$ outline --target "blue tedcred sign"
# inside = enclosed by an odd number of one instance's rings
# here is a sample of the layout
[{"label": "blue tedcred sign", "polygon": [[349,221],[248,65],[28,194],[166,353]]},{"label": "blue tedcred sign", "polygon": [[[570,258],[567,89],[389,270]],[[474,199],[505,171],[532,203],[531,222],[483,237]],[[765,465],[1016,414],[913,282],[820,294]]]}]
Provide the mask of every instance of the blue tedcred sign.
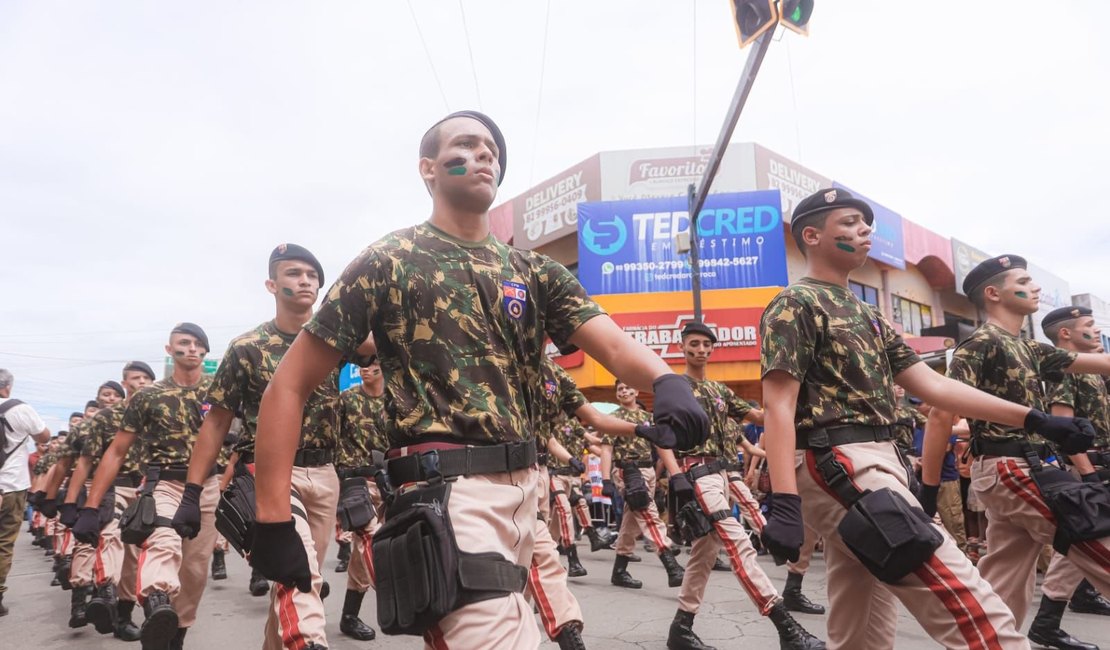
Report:
[{"label": "blue tedcred sign", "polygon": [[[689,230],[690,221],[686,196],[634,200],[587,202],[578,204],[579,280],[590,294],[661,292],[690,290],[691,285],[689,255],[675,253],[675,235]],[[717,289],[786,286],[788,281],[780,194],[778,190],[714,194],[708,197],[698,219],[698,231],[702,289]]]},{"label": "blue tedcred sign", "polygon": [[872,247],[868,256],[873,259],[899,269],[905,269],[903,222],[902,217],[897,213],[847,187],[842,184],[834,182],[832,187],[849,191],[856,197],[866,202],[871,207],[875,217],[872,236]]},{"label": "blue tedcred sign", "polygon": [[352,386],[361,384],[362,380],[359,366],[354,364],[348,363],[340,369],[339,380],[338,384],[341,392]]}]

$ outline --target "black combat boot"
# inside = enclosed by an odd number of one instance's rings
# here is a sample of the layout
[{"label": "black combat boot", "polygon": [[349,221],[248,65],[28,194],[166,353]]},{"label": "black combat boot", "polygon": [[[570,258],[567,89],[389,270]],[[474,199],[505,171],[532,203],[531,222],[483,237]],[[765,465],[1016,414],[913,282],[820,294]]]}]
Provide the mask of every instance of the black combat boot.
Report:
[{"label": "black combat boot", "polygon": [[576,545],[572,544],[567,547],[568,567],[568,577],[581,577],[587,575],[587,571],[579,561]]},{"label": "black combat boot", "polygon": [[621,555],[617,555],[615,561],[611,578],[611,583],[616,586],[625,588],[636,589],[642,588],[642,582],[634,579],[627,571],[628,562],[629,562],[628,556]]},{"label": "black combat boot", "polygon": [[347,571],[351,555],[351,542],[339,542],[338,547],[337,564],[334,572],[342,573]]},{"label": "black combat boot", "polygon": [[610,548],[615,540],[610,536],[602,536],[597,529],[592,526],[585,528],[585,533],[590,542],[591,552],[595,552],[599,550]]},{"label": "black combat boot", "polygon": [[330,584],[325,580],[322,584],[320,591],[320,596],[321,600],[326,599],[330,593]]},{"label": "black combat boot", "polygon": [[110,634],[115,630],[117,621],[117,599],[115,586],[110,583],[97,587],[95,594],[86,608],[86,620],[93,624],[99,634]]},{"label": "black combat boot", "polygon": [[87,605],[87,598],[92,590],[92,586],[74,587],[71,594],[71,616],[68,623],[69,628],[79,628],[87,625],[86,611]]},{"label": "black combat boot", "polygon": [[666,646],[668,650],[717,650],[712,646],[706,645],[701,640],[692,630],[695,614],[678,609],[670,627]]},{"label": "black combat boot", "polygon": [[177,637],[179,620],[178,616],[171,604],[169,595],[165,591],[155,590],[146,597],[144,607],[146,618],[141,628],[140,635],[143,650],[165,650],[170,643]]},{"label": "black combat boot", "polygon": [[676,558],[668,550],[664,549],[658,556],[665,569],[667,574],[669,587],[681,587],[684,576],[684,569],[679,564]]},{"label": "black combat boot", "polygon": [[117,603],[117,621],[113,636],[116,638],[126,642],[136,641],[140,639],[140,630],[132,621],[132,613],[136,602],[127,600],[119,600]]},{"label": "black combat boot", "polygon": [[213,552],[211,564],[211,575],[213,580],[221,580],[228,579],[225,560],[225,551],[217,550]]},{"label": "black combat boot", "polygon": [[53,559],[53,565],[51,571],[52,578],[50,586],[55,587],[60,586],[61,582],[58,573],[63,558],[59,555],[55,555]]},{"label": "black combat boot", "polygon": [[376,636],[375,630],[362,621],[359,616],[365,593],[354,590],[348,589],[345,597],[340,624],[340,631],[344,634],[357,640],[366,641],[373,640]]},{"label": "black combat boot", "polygon": [[0,593],[0,617],[5,616],[9,613],[9,611],[6,606],[3,605],[3,593]]},{"label": "black combat boot", "polygon": [[183,644],[188,628],[178,628],[175,635],[168,646],[169,650],[183,650]]},{"label": "black combat boot", "polygon": [[560,650],[586,650],[586,646],[580,634],[581,624],[576,622],[570,622],[563,626],[556,638]]},{"label": "black combat boot", "polygon": [[1110,616],[1110,602],[1097,591],[1090,582],[1084,579],[1076,589],[1069,604],[1069,609],[1076,612],[1100,615],[1106,616]]},{"label": "black combat boot", "polygon": [[1098,646],[1082,642],[1072,637],[1059,627],[1067,604],[1067,601],[1056,601],[1042,595],[1041,604],[1029,630],[1028,637],[1034,643],[1043,646],[1060,650],[1098,650]]},{"label": "black combat boot", "polygon": [[249,591],[252,596],[262,596],[268,593],[270,587],[268,582],[264,576],[252,568],[252,571],[249,584]]},{"label": "black combat boot", "polygon": [[788,572],[786,584],[783,594],[783,603],[788,611],[817,615],[821,615],[825,614],[825,607],[812,602],[801,592],[801,586],[803,575],[798,573]]},{"label": "black combat boot", "polygon": [[68,556],[62,557],[62,559],[55,573],[55,577],[59,580],[60,585],[63,590],[71,590],[72,586],[69,579],[72,565],[72,558]]},{"label": "black combat boot", "polygon": [[778,631],[780,640],[780,650],[825,650],[827,644],[806,631],[789,613],[781,601],[774,605],[768,615]]}]

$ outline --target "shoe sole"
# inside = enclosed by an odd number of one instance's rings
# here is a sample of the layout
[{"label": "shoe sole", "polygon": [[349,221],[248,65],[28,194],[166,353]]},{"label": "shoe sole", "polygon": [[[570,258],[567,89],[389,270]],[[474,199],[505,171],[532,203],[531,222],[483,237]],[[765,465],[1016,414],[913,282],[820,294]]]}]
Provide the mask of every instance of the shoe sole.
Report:
[{"label": "shoe sole", "polygon": [[614,586],[619,588],[630,589],[641,589],[643,584],[635,585],[620,584],[614,583],[610,583]]},{"label": "shoe sole", "polygon": [[93,624],[97,632],[101,634],[109,634],[115,632],[115,622],[112,618],[110,605],[106,601],[95,600],[90,602],[86,609],[86,618],[88,622]]},{"label": "shoe sole", "polygon": [[155,612],[143,623],[140,634],[141,650],[165,650],[177,633],[178,625],[178,616],[172,609],[166,608]]},{"label": "shoe sole", "polygon": [[1069,606],[1069,610],[1073,612],[1086,614],[1106,616],[1110,616],[1110,610],[1098,608],[1074,607]]},{"label": "shoe sole", "polygon": [[588,575],[587,571],[584,570],[580,572],[572,572],[568,571],[568,577],[582,577]]}]

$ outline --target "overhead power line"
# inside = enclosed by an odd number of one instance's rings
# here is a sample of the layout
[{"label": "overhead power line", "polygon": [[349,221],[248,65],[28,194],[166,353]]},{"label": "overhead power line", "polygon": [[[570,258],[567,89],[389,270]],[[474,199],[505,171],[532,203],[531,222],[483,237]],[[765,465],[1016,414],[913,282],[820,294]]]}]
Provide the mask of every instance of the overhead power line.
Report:
[{"label": "overhead power line", "polygon": [[459,7],[467,46],[478,105],[479,110],[483,110],[482,103],[473,52],[464,10],[462,0],[459,0]]},{"label": "overhead power line", "polygon": [[548,0],[546,6],[543,41],[541,59],[541,69],[539,79],[539,89],[537,99],[537,104],[535,121],[533,135],[532,156],[529,180],[529,186],[533,185],[535,164],[538,150],[538,129],[540,121],[546,63],[546,54],[549,30],[550,12],[551,1]]},{"label": "overhead power line", "polygon": [[411,1],[409,0],[408,5],[413,21],[427,59],[434,79],[444,104],[445,111],[450,112],[450,105],[447,99],[444,89],[420,26]]}]

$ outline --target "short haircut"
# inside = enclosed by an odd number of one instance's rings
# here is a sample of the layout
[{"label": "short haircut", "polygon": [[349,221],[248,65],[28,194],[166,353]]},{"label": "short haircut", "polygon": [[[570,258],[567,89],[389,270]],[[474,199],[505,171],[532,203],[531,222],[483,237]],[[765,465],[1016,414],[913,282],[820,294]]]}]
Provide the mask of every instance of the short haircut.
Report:
[{"label": "short haircut", "polygon": [[993,287],[997,289],[1001,288],[1005,281],[1006,271],[991,278],[973,291],[967,298],[979,309],[985,309],[986,305],[984,292],[987,287]]},{"label": "short haircut", "polygon": [[421,140],[419,148],[419,156],[422,158],[433,158],[439,153],[440,145],[440,131],[443,121],[435,125],[425,133]]},{"label": "short haircut", "polygon": [[12,387],[14,380],[14,376],[10,371],[6,369],[0,368],[0,389],[5,388]]},{"label": "short haircut", "polygon": [[806,227],[814,227],[821,231],[824,228],[830,211],[828,210],[822,212],[802,217],[802,223],[796,226],[792,223],[791,234],[799,250],[805,258],[808,255],[802,234]]},{"label": "short haircut", "polygon": [[1043,330],[1045,335],[1054,344],[1058,344],[1059,340],[1060,331],[1065,328],[1069,329],[1073,329],[1079,319],[1077,318],[1063,321],[1059,321],[1050,325]]},{"label": "short haircut", "polygon": [[95,400],[90,400],[85,404],[85,409],[92,408],[99,408],[99,403]]}]

